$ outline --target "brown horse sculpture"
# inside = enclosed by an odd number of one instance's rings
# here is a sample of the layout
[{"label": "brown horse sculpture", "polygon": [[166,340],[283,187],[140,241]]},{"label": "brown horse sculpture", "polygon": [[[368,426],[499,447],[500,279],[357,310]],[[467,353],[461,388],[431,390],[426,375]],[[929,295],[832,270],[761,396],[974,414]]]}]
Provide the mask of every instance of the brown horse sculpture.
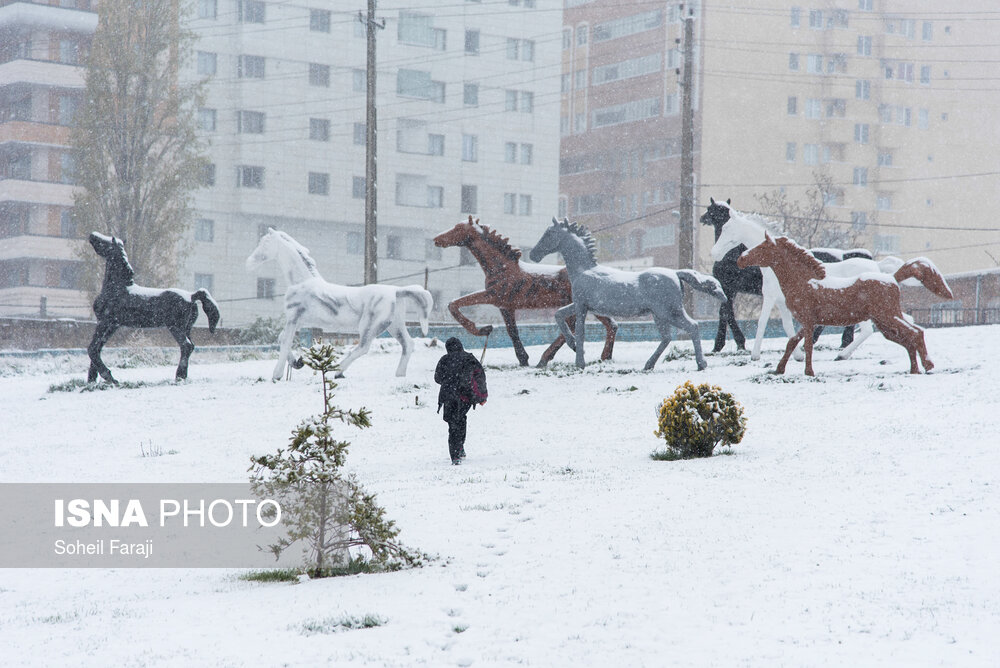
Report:
[{"label": "brown horse sculpture", "polygon": [[[572,302],[572,291],[566,268],[554,265],[526,264],[521,261],[521,251],[512,247],[506,238],[469,216],[468,222],[460,222],[451,229],[436,236],[433,242],[439,247],[461,246],[468,249],[481,266],[485,274],[485,290],[459,297],[448,305],[451,315],[470,333],[477,336],[486,336],[493,330],[492,324],[479,327],[461,313],[460,308],[488,303],[498,308],[503,318],[520,366],[528,366],[528,356],[520,339],[515,316],[516,309],[549,309],[562,307]],[[601,360],[611,359],[617,326],[611,318],[598,317],[606,329],[606,338]],[[566,340],[561,334],[541,355],[538,367],[546,366]]]},{"label": "brown horse sculpture", "polygon": [[847,326],[871,319],[886,338],[906,348],[911,362],[910,373],[920,373],[917,361],[918,353],[926,371],[930,371],[934,365],[927,356],[923,330],[908,320],[901,311],[899,282],[909,278],[915,278],[938,296],[949,299],[953,296],[944,278],[929,259],[917,258],[905,263],[891,276],[881,273],[864,273],[850,279],[827,277],[822,263],[793,241],[785,237],[773,239],[766,233],[764,242],[742,253],[737,262],[740,268],[751,266],[770,267],[775,272],[790,311],[801,324],[800,330],[789,339],[785,352],[776,369],[776,374],[784,373],[787,362],[799,341],[804,339],[806,375],[813,376],[812,359],[813,343],[810,334],[817,325]]}]

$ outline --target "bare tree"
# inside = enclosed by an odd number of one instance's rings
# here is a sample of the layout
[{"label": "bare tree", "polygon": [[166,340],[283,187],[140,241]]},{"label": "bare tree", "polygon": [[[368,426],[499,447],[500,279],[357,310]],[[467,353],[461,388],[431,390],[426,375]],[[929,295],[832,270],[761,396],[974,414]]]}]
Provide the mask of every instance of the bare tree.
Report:
[{"label": "bare tree", "polygon": [[[191,52],[194,35],[180,27],[179,1],[136,2],[132,0],[103,0],[99,5],[98,25],[87,62],[84,99],[76,115],[70,141],[75,153],[75,181],[83,189],[74,197],[74,215],[79,229],[99,231],[125,240],[131,264],[144,284],[165,284],[175,282],[179,264],[187,249],[183,241],[191,219],[190,195],[200,184],[207,163],[196,130],[195,114],[201,100],[201,84],[183,84],[177,76]],[[95,256],[86,245],[81,251],[87,264],[84,279],[94,290],[101,270]]]},{"label": "bare tree", "polygon": [[839,222],[827,206],[843,197],[842,188],[834,183],[830,175],[819,171],[813,173],[814,183],[806,191],[804,200],[792,200],[784,190],[777,190],[755,196],[760,206],[760,213],[781,222],[783,233],[805,247],[830,247],[849,248],[861,245],[862,229],[858,229],[849,221]]}]

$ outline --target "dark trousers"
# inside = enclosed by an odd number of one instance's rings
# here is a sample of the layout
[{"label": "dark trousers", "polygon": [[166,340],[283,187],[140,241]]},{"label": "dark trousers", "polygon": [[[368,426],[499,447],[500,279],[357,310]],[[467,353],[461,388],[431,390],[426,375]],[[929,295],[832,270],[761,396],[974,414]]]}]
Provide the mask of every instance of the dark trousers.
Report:
[{"label": "dark trousers", "polygon": [[450,458],[454,461],[465,455],[464,449],[464,445],[466,438],[467,418],[467,414],[471,407],[471,405],[460,402],[449,404],[445,404],[443,417],[449,426],[449,432],[448,441]]}]

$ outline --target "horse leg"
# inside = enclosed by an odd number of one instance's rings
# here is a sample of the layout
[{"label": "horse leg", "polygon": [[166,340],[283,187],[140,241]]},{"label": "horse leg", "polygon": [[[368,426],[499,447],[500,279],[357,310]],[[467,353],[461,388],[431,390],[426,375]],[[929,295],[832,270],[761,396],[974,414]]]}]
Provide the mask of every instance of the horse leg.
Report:
[{"label": "horse leg", "polygon": [[855,337],[854,326],[845,327],[842,335],[841,348],[842,349],[846,348],[851,345]]},{"label": "horse leg", "polygon": [[604,316],[595,316],[604,326],[606,330],[605,344],[600,357],[603,362],[612,358],[613,349],[618,329],[618,325],[616,321],[610,317]]},{"label": "horse leg", "polygon": [[707,368],[707,363],[703,355],[700,337],[700,328],[698,323],[691,318],[682,308],[678,308],[676,312],[672,314],[672,324],[685,332],[690,336],[694,349],[698,371]]},{"label": "horse leg", "polygon": [[182,327],[172,326],[167,329],[178,343],[180,347],[181,354],[179,364],[176,371],[175,380],[179,381],[187,378],[189,359],[195,347],[189,336],[189,330],[185,331]]},{"label": "horse leg", "polygon": [[[576,307],[574,303],[571,303],[558,309],[555,313],[555,320],[558,327],[566,344],[575,352],[577,348],[576,344],[576,340],[567,323],[568,319],[575,313]],[[575,326],[575,318],[574,320],[574,328]]]},{"label": "horse leg", "polygon": [[553,358],[556,353],[566,341],[565,337],[561,333],[543,353],[537,365],[537,368],[542,368],[546,366],[549,361]]},{"label": "horse leg", "polygon": [[467,318],[461,313],[460,308],[484,304],[493,304],[493,295],[486,291],[482,291],[463,296],[449,303],[448,309],[456,321],[460,324],[471,334],[477,336],[485,336],[492,332],[494,326],[490,325],[486,325],[481,328],[477,327],[474,322]]},{"label": "horse leg", "polygon": [[528,356],[520,339],[514,311],[510,309],[499,309],[504,320],[508,334],[512,342],[520,366],[528,366]]},{"label": "horse leg", "polygon": [[391,335],[400,343],[402,350],[400,360],[395,374],[398,378],[406,375],[407,365],[414,348],[414,345],[411,337],[403,324],[395,321],[389,325],[388,329]]},{"label": "horse leg", "polygon": [[[812,365],[812,361],[814,342],[812,336],[806,335],[803,340],[804,341],[805,367],[805,375],[810,376],[815,376],[815,375]],[[806,332],[814,332],[816,328],[804,324],[802,329]]]},{"label": "horse leg", "polygon": [[784,375],[786,367],[788,361],[799,342],[806,334],[806,330],[803,328],[798,332],[791,336],[787,342],[785,351],[775,370],[775,373]]},{"label": "horse leg", "polygon": [[910,374],[919,374],[920,372],[917,362],[918,351],[922,348],[921,355],[923,359],[925,371],[934,368],[933,362],[928,368],[926,356],[926,349],[923,343],[922,330],[918,330],[899,316],[893,316],[890,322],[877,323],[884,336],[888,339],[906,348],[909,356],[911,365]]},{"label": "horse leg", "polygon": [[728,300],[723,306],[727,307],[726,315],[728,319],[729,327],[731,331],[738,350],[746,350],[746,341],[745,336],[740,328],[735,315],[734,301],[738,292],[734,291],[732,295],[726,295]]},{"label": "horse leg", "polygon": [[106,343],[117,329],[117,325],[105,322],[103,323],[99,322],[96,328],[91,342],[88,347],[88,355],[90,359],[90,366],[88,372],[88,383],[95,382],[98,374],[106,381],[117,384],[111,373],[109,368],[104,364],[101,358],[101,351]]},{"label": "horse leg", "polygon": [[[727,325],[729,318],[727,310],[731,304],[731,298],[726,294],[728,301],[720,304],[718,314],[718,327],[713,349],[712,353],[718,353],[724,348],[726,339]],[[735,331],[734,336],[735,339]]]},{"label": "horse leg", "polygon": [[359,322],[359,344],[347,354],[339,364],[340,368],[334,377],[342,378],[348,367],[358,358],[366,354],[377,335],[388,328],[392,321],[387,319],[377,323],[373,314],[366,310]]},{"label": "horse leg", "polygon": [[[787,335],[791,336],[797,331],[794,319],[782,294],[782,299],[777,301],[777,305],[784,329]],[[793,352],[793,356],[796,361],[802,361],[804,357],[803,351],[797,348]]]},{"label": "horse leg", "polygon": [[864,321],[859,324],[859,332],[857,336],[852,336],[853,340],[849,345],[841,350],[837,355],[835,359],[840,360],[848,359],[859,346],[875,331],[871,321]]},{"label": "horse leg", "polygon": [[298,330],[298,317],[288,317],[284,328],[279,338],[280,347],[278,358],[271,377],[275,381],[281,380],[285,370],[286,362],[291,363],[290,357],[292,343],[295,335]]},{"label": "horse leg", "polygon": [[576,304],[575,340],[576,346],[575,350],[576,356],[576,365],[581,369],[585,367],[584,351],[585,337],[585,321],[587,313],[587,308],[580,304]]}]

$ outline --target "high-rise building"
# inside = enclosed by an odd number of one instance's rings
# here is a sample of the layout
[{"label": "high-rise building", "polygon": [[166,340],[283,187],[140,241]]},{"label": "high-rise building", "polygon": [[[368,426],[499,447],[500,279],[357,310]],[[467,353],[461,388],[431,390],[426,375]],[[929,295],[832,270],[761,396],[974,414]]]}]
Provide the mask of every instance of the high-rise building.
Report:
[{"label": "high-rise building", "polygon": [[[189,76],[207,79],[207,96],[198,116],[213,164],[205,187],[195,194],[196,220],[191,233],[193,247],[185,271],[191,287],[209,287],[220,302],[227,325],[245,324],[258,316],[280,316],[285,284],[276,267],[260,277],[246,274],[243,263],[269,226],[284,230],[310,250],[325,280],[349,285],[363,282],[366,124],[366,27],[358,20],[363,1],[352,7],[239,0],[199,0],[189,25],[199,36]],[[446,304],[460,295],[482,289],[483,274],[472,258],[459,248],[435,248],[432,237],[471,215],[509,238],[514,246],[531,246],[557,208],[560,11],[539,8],[533,0],[513,0],[503,4],[467,1],[435,8],[388,0],[378,3],[377,19],[386,23],[377,32],[378,190],[378,282],[401,284],[425,282],[435,298],[435,317],[447,318]]]},{"label": "high-rise building", "polygon": [[73,201],[73,160],[68,145],[69,128],[83,89],[84,75],[83,63],[98,21],[88,0],[65,0],[49,3],[0,0],[0,313],[7,315],[43,315],[89,318],[91,305],[79,287],[79,262],[77,251],[81,234],[69,214]]},{"label": "high-rise building", "polygon": [[736,209],[769,213],[759,198],[770,193],[804,204],[818,183],[823,183],[824,223],[842,232],[839,237],[868,246],[880,254],[930,257],[945,273],[992,267],[1000,256],[1000,235],[986,213],[1000,206],[998,155],[1000,139],[995,120],[1000,98],[992,67],[1000,53],[992,34],[994,2],[979,0],[948,6],[928,0],[825,0],[811,5],[789,0],[768,3],[703,1],[657,5],[571,0],[565,1],[560,205],[567,215],[593,228],[601,238],[601,259],[610,262],[675,266],[680,172],[679,50],[683,47],[683,20],[690,16],[695,22],[693,97],[696,267],[710,269],[711,230],[696,223],[710,197],[731,198]]}]

